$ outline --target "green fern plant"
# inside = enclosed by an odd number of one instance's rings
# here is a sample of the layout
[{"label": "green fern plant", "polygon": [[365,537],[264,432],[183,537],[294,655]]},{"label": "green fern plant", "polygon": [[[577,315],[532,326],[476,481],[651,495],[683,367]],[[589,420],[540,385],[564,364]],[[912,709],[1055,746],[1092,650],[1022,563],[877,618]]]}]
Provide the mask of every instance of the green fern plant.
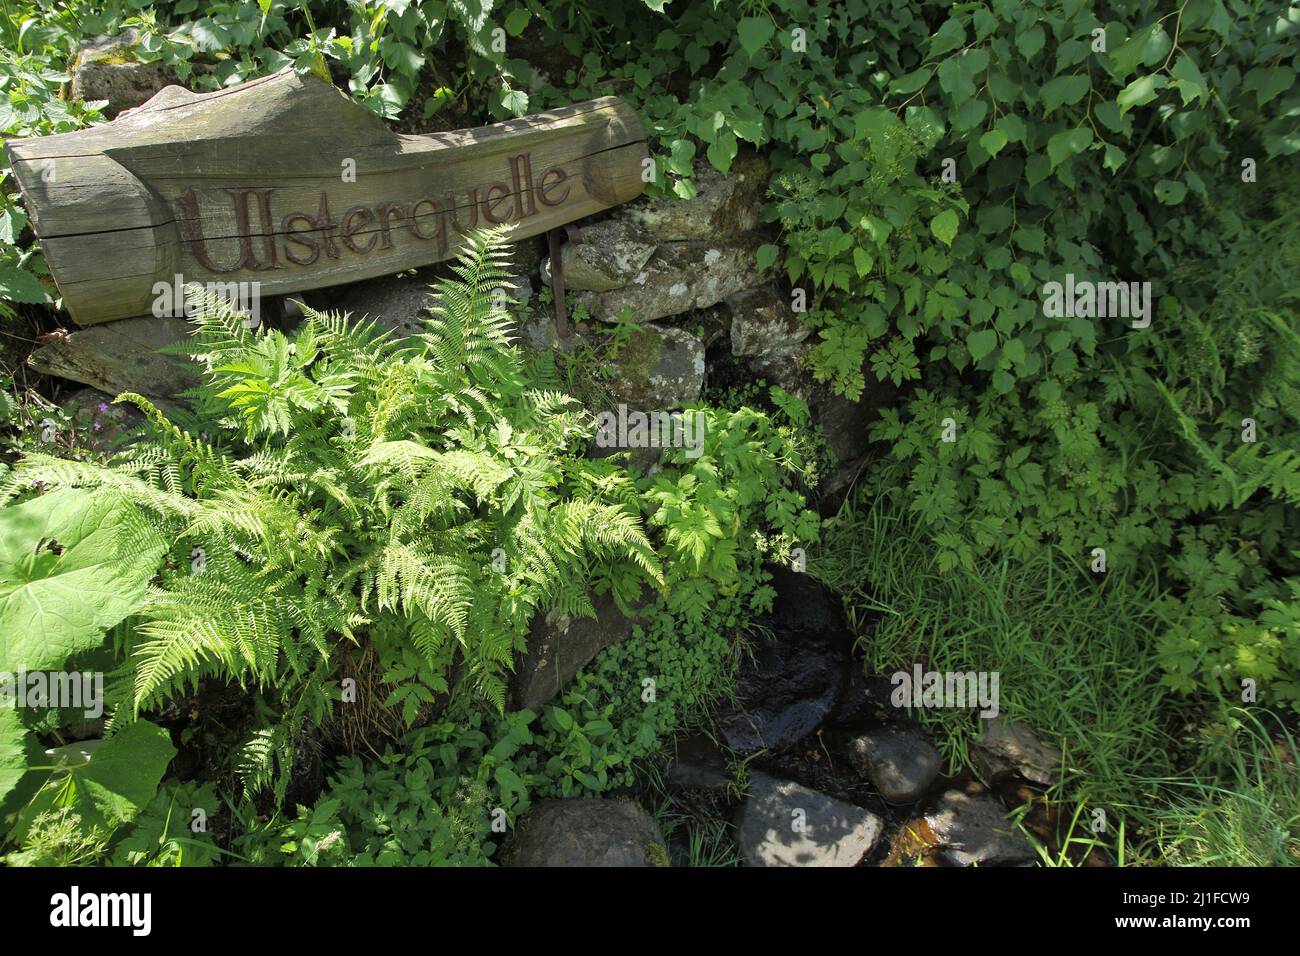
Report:
[{"label": "green fern plant", "polygon": [[259,732],[238,761],[247,780],[264,784],[276,763],[282,773],[300,722],[321,720],[338,694],[336,675],[343,653],[370,636],[397,634],[423,659],[417,671],[441,682],[453,676],[498,709],[504,708],[506,674],[536,612],[553,608],[594,615],[587,589],[598,581],[629,602],[644,583],[663,586],[659,562],[641,524],[635,486],[618,468],[582,457],[593,428],[588,414],[566,395],[530,388],[499,292],[509,279],[503,231],[471,235],[447,279],[436,284],[426,332],[415,340],[395,341],[370,323],[305,308],[305,319],[294,332],[246,329],[244,317],[222,300],[190,290],[199,306],[187,352],[206,372],[198,404],[203,433],[181,427],[139,394],[119,395],[146,414],[151,437],[105,467],[34,454],[22,461],[5,487],[5,500],[34,485],[103,488],[133,503],[172,546],[130,631],[118,700],[135,711],[157,707],[206,676],[278,694],[285,724]]}]

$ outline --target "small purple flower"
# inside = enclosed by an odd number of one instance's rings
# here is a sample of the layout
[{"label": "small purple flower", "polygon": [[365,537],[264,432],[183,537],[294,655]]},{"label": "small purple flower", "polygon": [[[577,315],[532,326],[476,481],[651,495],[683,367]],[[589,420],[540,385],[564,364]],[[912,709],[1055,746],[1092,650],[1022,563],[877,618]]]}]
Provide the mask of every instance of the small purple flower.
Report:
[{"label": "small purple flower", "polygon": [[108,404],[101,402],[97,405],[97,409],[100,414],[108,412]]},{"label": "small purple flower", "polygon": [[97,432],[102,430],[102,424],[97,420],[93,422],[93,430]]}]

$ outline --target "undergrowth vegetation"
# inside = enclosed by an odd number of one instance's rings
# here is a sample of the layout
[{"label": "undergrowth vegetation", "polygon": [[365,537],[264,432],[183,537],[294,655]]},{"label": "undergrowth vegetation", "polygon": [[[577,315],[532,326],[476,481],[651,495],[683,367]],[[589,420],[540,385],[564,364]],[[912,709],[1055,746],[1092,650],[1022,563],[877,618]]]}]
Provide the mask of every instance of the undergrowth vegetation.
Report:
[{"label": "undergrowth vegetation", "polygon": [[[413,130],[469,125],[615,93],[632,104],[651,137],[654,196],[692,198],[703,165],[727,173],[742,149],[760,151],[772,167],[758,261],[807,302],[808,374],[847,399],[896,389],[871,426],[872,455],[825,528],[807,499],[823,472],[807,405],[778,389],[759,402],[698,406],[708,425],[701,457],[666,450],[654,470],[587,455],[593,416],[571,389],[573,368],[525,361],[491,292],[508,278],[499,234],[482,233],[435,295],[425,335],[398,342],[337,315],[313,312],[294,331],[255,330],[215,299],[200,312],[189,352],[205,374],[188,410],[161,410],[135,394],[149,437],[106,463],[15,439],[0,514],[0,670],[93,666],[108,671],[108,760],[40,752],[72,718],[0,712],[0,832],[10,863],[490,863],[496,808],[513,820],[538,797],[604,793],[637,785],[680,731],[700,727],[731,685],[747,632],[773,602],[764,565],[806,550],[809,570],[844,597],[864,669],[1000,672],[1003,710],[1063,747],[1062,777],[1047,795],[1072,818],[1099,807],[1125,821],[1102,842],[1109,859],[1145,863],[1295,863],[1300,843],[1294,729],[1300,706],[1300,273],[1298,8],[1265,0],[942,2],[861,0],[382,2],[24,1],[0,11],[0,134],[38,136],[104,121],[103,104],[70,98],[68,66],[81,40],[134,28],[133,58],[163,64],[194,89],[217,89],[285,67],[327,75],[377,114]],[[631,638],[603,652],[540,712],[509,709],[508,672],[538,611],[592,612],[592,594],[647,608]],[[59,301],[6,167],[0,169],[0,320]],[[250,704],[212,731],[226,741],[211,780],[167,778],[170,722],[212,681],[240,687]],[[966,765],[979,724],[967,711],[919,711],[953,770]],[[292,787],[319,738],[342,750],[318,801],[296,807]],[[170,807],[205,807],[222,825],[199,837],[170,818]],[[691,831],[695,860],[732,863],[714,834]],[[39,420],[5,393],[5,420],[29,431]],[[344,697],[359,682],[378,703],[357,719]],[[1125,282],[1104,314],[1092,288]],[[1052,286],[1091,290],[1056,310]],[[643,674],[658,674],[658,698],[643,700]]]}]

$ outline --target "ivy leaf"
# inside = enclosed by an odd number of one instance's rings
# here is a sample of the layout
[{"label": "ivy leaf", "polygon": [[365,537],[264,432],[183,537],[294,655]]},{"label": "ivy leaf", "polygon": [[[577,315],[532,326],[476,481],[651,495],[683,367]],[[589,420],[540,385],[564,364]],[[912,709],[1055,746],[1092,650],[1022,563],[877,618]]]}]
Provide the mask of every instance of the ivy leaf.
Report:
[{"label": "ivy leaf", "polygon": [[957,213],[950,209],[942,212],[935,216],[930,223],[931,232],[945,245],[950,246],[957,234],[959,225],[959,219]]},{"label": "ivy leaf", "polygon": [[1013,114],[1008,114],[1001,117],[995,125],[995,129],[1003,131],[1006,135],[1007,140],[1017,142],[1024,142],[1026,131],[1026,127],[1022,118]]},{"label": "ivy leaf", "polygon": [[930,78],[933,72],[929,67],[923,67],[894,79],[889,88],[889,94],[894,95],[909,95],[923,88]]},{"label": "ivy leaf", "polygon": [[964,26],[959,18],[949,18],[931,38],[929,57],[934,58],[959,48],[965,43],[966,35]]},{"label": "ivy leaf", "polygon": [[951,57],[941,63],[938,69],[938,76],[941,87],[952,97],[955,102],[962,102],[975,95],[976,89],[971,77],[963,67],[961,57]]},{"label": "ivy leaf", "polygon": [[503,110],[515,116],[522,116],[528,111],[529,98],[527,93],[523,91],[502,87],[500,100]]},{"label": "ivy leaf", "polygon": [[1185,53],[1181,52],[1170,71],[1176,80],[1172,85],[1179,89],[1184,107],[1195,99],[1199,99],[1203,102],[1209,98],[1209,89],[1199,68],[1193,59]]},{"label": "ivy leaf", "polygon": [[677,139],[671,143],[671,158],[668,164],[668,170],[680,176],[689,176],[693,174],[694,169],[693,165],[696,152],[696,147],[694,141],[685,139]]},{"label": "ivy leaf", "polygon": [[1004,357],[1013,364],[1019,364],[1025,362],[1026,352],[1023,341],[1017,337],[1008,340],[1004,343],[1002,352]]},{"label": "ivy leaf", "polygon": [[742,48],[746,51],[747,55],[751,57],[768,42],[774,34],[775,28],[773,21],[768,17],[745,17],[739,21],[737,28]]},{"label": "ivy leaf", "polygon": [[970,333],[966,339],[967,347],[973,360],[977,362],[992,353],[997,344],[997,334],[995,330],[986,329]]},{"label": "ivy leaf", "polygon": [[1049,140],[1047,146],[1047,152],[1053,170],[1067,159],[1084,151],[1092,143],[1093,135],[1091,128],[1083,127],[1063,131],[1052,136]]},{"label": "ivy leaf", "polygon": [[1126,158],[1126,154],[1123,150],[1112,144],[1106,143],[1104,148],[1103,167],[1112,171],[1113,173],[1118,171],[1123,165]]},{"label": "ivy leaf", "polygon": [[1160,23],[1155,23],[1139,30],[1124,44],[1109,57],[1113,76],[1118,80],[1122,80],[1135,71],[1139,64],[1154,65],[1164,59],[1167,54],[1172,42]]},{"label": "ivy leaf", "polygon": [[874,264],[873,256],[867,250],[859,246],[854,248],[853,255],[856,270],[860,277],[868,275],[871,271]]},{"label": "ivy leaf", "polygon": [[963,130],[972,128],[979,125],[983,120],[988,110],[988,103],[983,98],[970,98],[962,102],[953,116],[953,130]]}]

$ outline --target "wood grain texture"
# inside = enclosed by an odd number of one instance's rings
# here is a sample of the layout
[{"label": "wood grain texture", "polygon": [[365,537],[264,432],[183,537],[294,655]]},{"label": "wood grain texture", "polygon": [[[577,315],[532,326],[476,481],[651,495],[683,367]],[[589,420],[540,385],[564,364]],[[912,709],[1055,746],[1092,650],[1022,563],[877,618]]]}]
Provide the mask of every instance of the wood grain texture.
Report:
[{"label": "wood grain texture", "polygon": [[395,272],[453,257],[467,230],[509,222],[515,238],[525,238],[634,198],[643,191],[642,166],[648,154],[643,129],[630,107],[612,96],[477,129],[419,136],[394,133],[383,121],[323,80],[286,71],[206,95],[169,86],[144,105],[103,126],[52,136],[8,141],[6,148],[47,262],[73,319],[83,325],[152,313],[156,283],[255,283],[260,295],[296,292]]}]

